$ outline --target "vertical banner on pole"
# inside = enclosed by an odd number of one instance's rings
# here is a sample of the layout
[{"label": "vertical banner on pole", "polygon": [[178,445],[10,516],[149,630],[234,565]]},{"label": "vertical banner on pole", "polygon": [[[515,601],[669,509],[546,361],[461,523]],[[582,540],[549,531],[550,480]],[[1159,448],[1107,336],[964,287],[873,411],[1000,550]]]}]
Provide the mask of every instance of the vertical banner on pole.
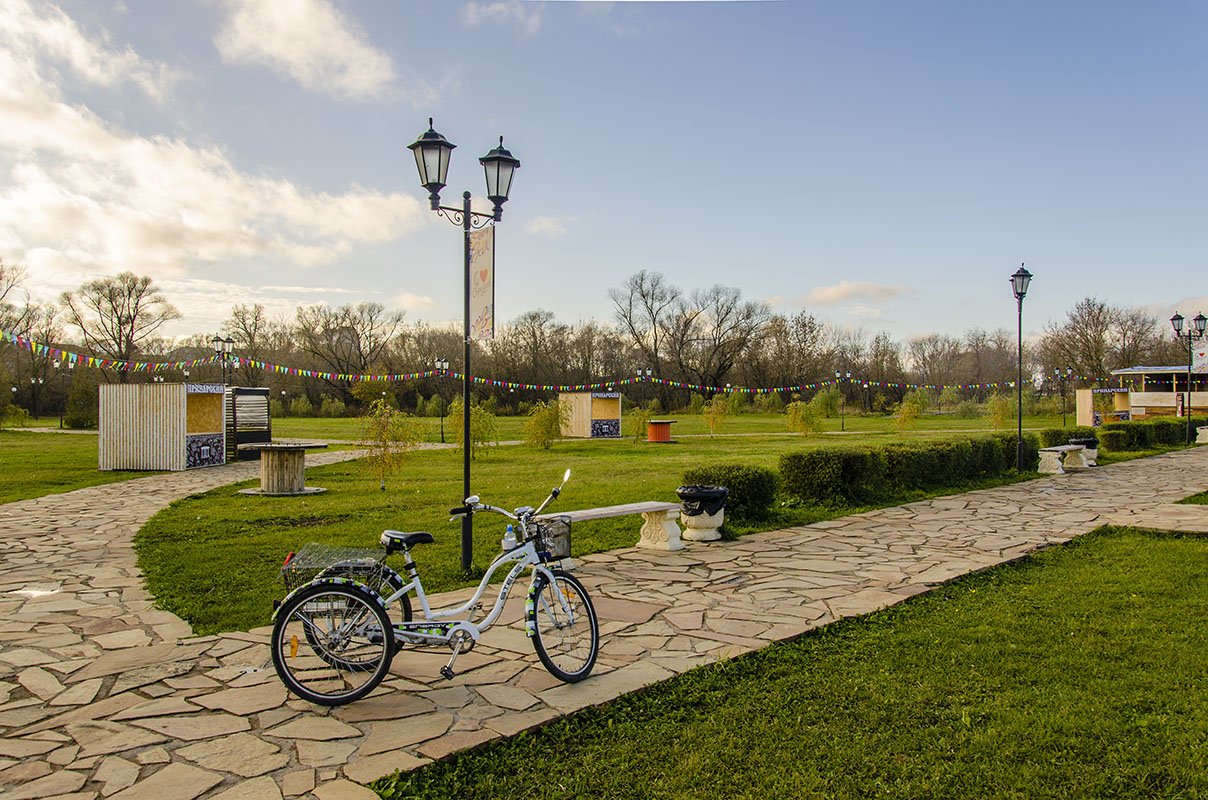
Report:
[{"label": "vertical banner on pole", "polygon": [[1199,343],[1193,350],[1192,368],[1194,373],[1208,373],[1208,344]]},{"label": "vertical banner on pole", "polygon": [[495,308],[494,283],[495,260],[494,255],[494,225],[470,233],[470,338],[474,340],[494,339]]}]

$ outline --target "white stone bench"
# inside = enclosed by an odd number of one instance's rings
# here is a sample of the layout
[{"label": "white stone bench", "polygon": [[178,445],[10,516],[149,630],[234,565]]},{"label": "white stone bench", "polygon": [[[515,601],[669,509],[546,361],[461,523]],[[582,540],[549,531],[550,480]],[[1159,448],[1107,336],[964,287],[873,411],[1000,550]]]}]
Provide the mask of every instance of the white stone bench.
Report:
[{"label": "white stone bench", "polygon": [[[1073,445],[1068,444],[1039,449],[1040,459],[1039,472],[1051,474],[1066,474],[1066,467],[1082,467],[1087,468],[1091,466],[1086,457],[1086,449],[1084,445]],[[1075,464],[1070,461],[1075,453],[1078,454],[1079,463]]]},{"label": "white stone bench", "polygon": [[674,551],[684,548],[677,520],[681,507],[679,503],[649,501],[548,514],[541,518],[553,518],[560,517],[567,518],[572,522],[594,520],[636,514],[641,514],[644,520],[636,547]]}]

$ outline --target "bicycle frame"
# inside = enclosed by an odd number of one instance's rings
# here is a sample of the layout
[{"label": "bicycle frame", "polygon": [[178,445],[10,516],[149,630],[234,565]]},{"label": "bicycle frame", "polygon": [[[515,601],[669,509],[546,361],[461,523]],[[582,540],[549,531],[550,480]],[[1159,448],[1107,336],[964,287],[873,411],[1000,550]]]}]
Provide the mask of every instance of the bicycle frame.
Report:
[{"label": "bicycle frame", "polygon": [[[415,592],[424,619],[394,625],[396,638],[416,644],[446,643],[458,630],[463,631],[476,643],[481,634],[498,620],[515,582],[526,568],[532,568],[530,588],[538,573],[543,573],[552,581],[552,573],[542,565],[534,540],[530,539],[525,544],[499,555],[490,565],[472,597],[460,606],[433,610],[429,602],[417,569],[410,569],[411,581],[384,600],[388,606],[409,592]],[[453,619],[467,613],[477,605],[486,592],[492,577],[500,567],[512,561],[516,562],[510,569],[486,618],[479,624],[466,619]],[[448,619],[451,624],[432,626]]]}]

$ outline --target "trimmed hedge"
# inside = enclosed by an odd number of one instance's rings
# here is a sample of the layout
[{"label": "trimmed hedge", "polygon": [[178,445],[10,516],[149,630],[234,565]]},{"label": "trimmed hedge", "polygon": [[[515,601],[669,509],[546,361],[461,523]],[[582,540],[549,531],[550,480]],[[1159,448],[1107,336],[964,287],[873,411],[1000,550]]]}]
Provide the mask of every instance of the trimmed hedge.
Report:
[{"label": "trimmed hedge", "polygon": [[[1178,418],[1158,418],[1153,420],[1106,423],[1099,428],[1101,442],[1105,433],[1117,433],[1122,435],[1110,437],[1111,445],[1104,444],[1105,449],[1114,450],[1144,450],[1159,446],[1176,446],[1186,443],[1187,420]],[[1193,428],[1208,424],[1208,420],[1193,418],[1191,422]]]},{"label": "trimmed hedge", "polygon": [[1044,429],[1039,432],[1040,447],[1050,447],[1064,445],[1074,438],[1097,438],[1098,429],[1086,426],[1076,426],[1067,428],[1054,428]]},{"label": "trimmed hedge", "polygon": [[770,468],[739,464],[717,464],[688,470],[684,476],[684,485],[714,485],[726,487],[729,491],[725,515],[736,522],[764,520],[768,515],[775,499],[779,481],[776,472]]},{"label": "trimmed hedge", "polygon": [[[807,502],[842,503],[866,503],[897,495],[903,491],[959,485],[971,480],[1002,475],[1014,470],[1016,458],[1016,437],[1012,433],[972,439],[957,439],[921,444],[897,444],[874,448],[823,448],[780,456],[781,484],[785,493]],[[1024,437],[1024,470],[1035,471],[1039,463],[1037,438],[1029,434]]]},{"label": "trimmed hedge", "polygon": [[1128,436],[1126,432],[1118,430],[1106,430],[1099,433],[1100,447],[1107,451],[1120,451],[1128,449]]}]

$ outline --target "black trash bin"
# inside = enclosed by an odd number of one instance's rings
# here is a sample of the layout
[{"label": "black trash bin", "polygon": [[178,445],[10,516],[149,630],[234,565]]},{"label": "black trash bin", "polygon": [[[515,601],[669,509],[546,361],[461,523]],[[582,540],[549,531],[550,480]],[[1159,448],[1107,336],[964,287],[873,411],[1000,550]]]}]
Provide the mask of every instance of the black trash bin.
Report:
[{"label": "black trash bin", "polygon": [[1071,438],[1067,440],[1070,445],[1081,445],[1089,449],[1098,449],[1099,445],[1099,441],[1097,438],[1089,437],[1085,437],[1081,438]]},{"label": "black trash bin", "polygon": [[713,515],[725,508],[729,488],[712,485],[687,485],[678,487],[676,492],[681,500],[681,512],[687,516],[695,516],[703,514]]}]

